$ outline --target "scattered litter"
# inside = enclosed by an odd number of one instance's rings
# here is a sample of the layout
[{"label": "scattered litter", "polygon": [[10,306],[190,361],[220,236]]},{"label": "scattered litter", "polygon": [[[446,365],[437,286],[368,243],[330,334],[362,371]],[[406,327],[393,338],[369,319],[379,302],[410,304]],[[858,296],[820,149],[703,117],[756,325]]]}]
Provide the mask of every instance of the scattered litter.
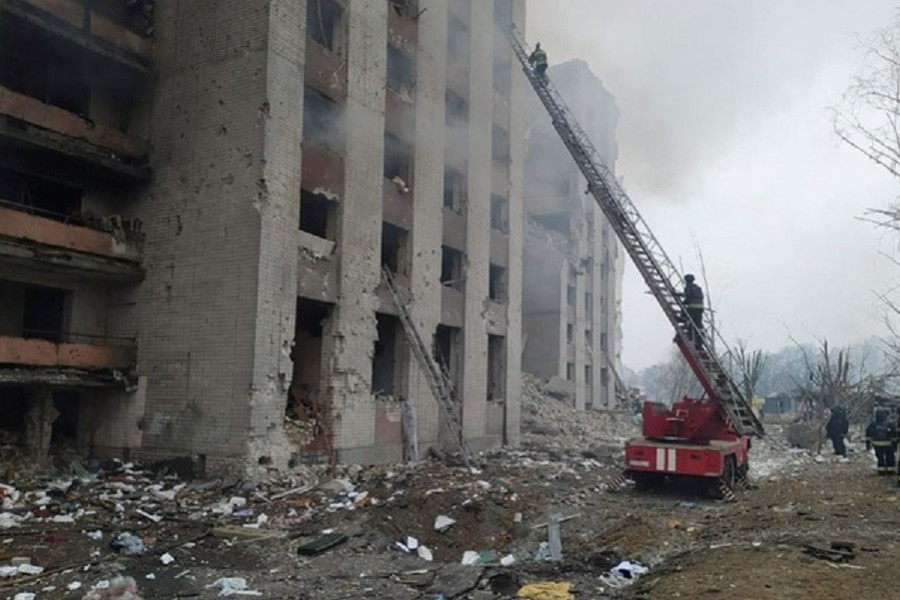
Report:
[{"label": "scattered litter", "polygon": [[129,532],[123,532],[110,541],[109,547],[120,554],[127,556],[138,556],[146,553],[146,547],[143,541],[137,536]]},{"label": "scattered litter", "polygon": [[140,509],[136,509],[135,513],[155,523],[161,522],[164,519],[160,516],[149,513]]},{"label": "scattered litter", "polygon": [[414,550],[418,548],[419,544],[418,540],[414,537],[408,536],[405,543],[406,547],[410,550]]},{"label": "scattered litter", "polygon": [[461,560],[461,564],[468,566],[483,566],[496,563],[497,559],[496,552],[492,550],[487,550],[483,551],[465,551]]},{"label": "scattered litter", "polygon": [[79,589],[82,587],[82,583],[79,581],[73,581],[67,585],[67,589],[70,591],[74,591]]},{"label": "scattered litter", "polygon": [[[139,595],[136,581],[131,577],[118,577],[111,581],[102,581],[97,583],[94,587],[82,600],[141,600]],[[102,587],[101,584],[107,584]]]},{"label": "scattered litter", "polygon": [[434,525],[434,530],[442,533],[446,531],[456,523],[456,520],[444,515],[440,515],[436,517]]},{"label": "scattered litter", "polygon": [[307,556],[319,554],[323,552],[346,542],[348,538],[343,533],[335,533],[325,535],[298,548],[298,554]]},{"label": "scattered litter", "polygon": [[167,552],[161,556],[160,559],[162,563],[162,564],[167,566],[175,562],[175,558],[169,553]]},{"label": "scattered litter", "polygon": [[516,560],[514,556],[511,554],[505,556],[500,559],[500,564],[505,567],[511,566],[511,565],[515,564]]},{"label": "scattered litter", "polygon": [[854,553],[852,543],[848,549],[847,545],[836,543],[832,543],[830,548],[825,548],[809,544],[804,544],[804,553],[816,558],[835,562],[839,563],[852,561],[855,557]]},{"label": "scattered litter", "polygon": [[546,583],[538,583],[526,585],[518,590],[517,597],[529,600],[575,600],[574,596],[570,591],[573,584],[566,582],[548,582]]},{"label": "scattered litter", "polygon": [[262,596],[261,592],[247,589],[248,585],[246,579],[239,577],[231,578],[220,578],[213,583],[205,587],[210,588],[219,588],[218,597],[227,597],[235,595],[254,596]]},{"label": "scattered litter", "polygon": [[21,592],[14,595],[14,600],[35,600],[37,594],[29,592]]},{"label": "scattered litter", "polygon": [[149,573],[145,575],[145,579],[150,580],[154,580],[156,579],[156,575],[153,573]]},{"label": "scattered litter", "polygon": [[601,576],[601,580],[606,584],[614,588],[620,588],[631,584],[641,576],[649,572],[647,567],[639,563],[625,560],[621,562],[610,570],[608,574]]},{"label": "scattered litter", "polygon": [[90,531],[86,532],[86,535],[91,539],[97,541],[102,539],[103,537],[103,532],[100,530],[96,530],[94,531]]}]

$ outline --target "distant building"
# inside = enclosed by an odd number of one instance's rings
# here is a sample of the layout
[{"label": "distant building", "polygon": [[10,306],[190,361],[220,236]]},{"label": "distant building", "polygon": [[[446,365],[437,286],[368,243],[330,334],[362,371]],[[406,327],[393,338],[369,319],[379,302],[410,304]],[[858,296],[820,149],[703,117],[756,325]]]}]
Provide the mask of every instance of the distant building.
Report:
[{"label": "distant building", "polygon": [[[615,407],[617,373],[621,373],[621,296],[624,254],[616,237],[592,196],[586,194],[586,182],[553,128],[543,106],[532,96],[528,113],[525,201],[526,224],[525,228],[523,286],[523,370],[544,378],[558,377],[567,380],[577,408]],[[616,130],[619,114],[614,98],[584,61],[576,60],[553,66],[548,73],[609,168],[614,170],[617,157]]]}]

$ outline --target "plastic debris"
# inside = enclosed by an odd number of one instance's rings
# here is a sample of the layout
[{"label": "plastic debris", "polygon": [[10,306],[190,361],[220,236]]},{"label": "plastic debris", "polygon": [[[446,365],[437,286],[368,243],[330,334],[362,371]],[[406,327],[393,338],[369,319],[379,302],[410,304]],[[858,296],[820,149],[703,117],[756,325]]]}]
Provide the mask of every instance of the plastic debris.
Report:
[{"label": "plastic debris", "polygon": [[93,531],[89,531],[85,532],[88,537],[93,540],[98,541],[102,539],[103,537],[103,532],[100,530],[97,530]]},{"label": "plastic debris", "polygon": [[497,559],[496,552],[492,550],[487,550],[483,551],[465,551],[462,558],[461,563],[466,566],[487,565],[496,563]]},{"label": "plastic debris", "polygon": [[517,597],[529,600],[574,600],[574,596],[570,591],[573,584],[566,582],[546,582],[526,585],[518,590]]},{"label": "plastic debris", "polygon": [[175,558],[171,554],[167,552],[160,557],[160,559],[163,565],[169,565],[175,562]]},{"label": "plastic debris", "polygon": [[239,577],[234,577],[230,578],[220,578],[213,583],[205,587],[210,588],[219,588],[218,597],[227,597],[235,595],[256,596],[262,596],[261,592],[248,590],[248,584],[246,579]]},{"label": "plastic debris", "polygon": [[347,536],[341,533],[334,533],[320,537],[314,541],[298,547],[298,554],[303,555],[315,555],[342,544],[348,540]]},{"label": "plastic debris", "polygon": [[99,581],[88,594],[82,600],[142,600],[139,595],[136,581],[130,577],[118,577],[110,581]]},{"label": "plastic debris", "polygon": [[440,515],[436,517],[434,524],[434,530],[442,533],[446,531],[456,523],[456,520],[444,515]]},{"label": "plastic debris", "polygon": [[641,576],[649,572],[647,567],[639,563],[625,560],[621,562],[610,570],[608,574],[601,576],[601,580],[606,584],[614,588],[620,588],[631,584]]},{"label": "plastic debris", "polygon": [[515,564],[516,560],[514,556],[511,554],[505,556],[500,559],[500,564],[505,567],[511,566],[511,565]]},{"label": "plastic debris", "polygon": [[74,591],[79,589],[82,587],[82,583],[79,581],[73,581],[67,585],[67,589],[70,591]]},{"label": "plastic debris", "polygon": [[37,594],[29,592],[21,592],[14,595],[14,600],[35,600]]},{"label": "plastic debris", "polygon": [[111,549],[125,556],[138,556],[146,553],[146,547],[141,538],[129,532],[123,532],[110,541],[109,546]]},{"label": "plastic debris", "polygon": [[160,516],[149,513],[138,508],[135,512],[139,515],[155,523],[161,522],[164,519]]}]

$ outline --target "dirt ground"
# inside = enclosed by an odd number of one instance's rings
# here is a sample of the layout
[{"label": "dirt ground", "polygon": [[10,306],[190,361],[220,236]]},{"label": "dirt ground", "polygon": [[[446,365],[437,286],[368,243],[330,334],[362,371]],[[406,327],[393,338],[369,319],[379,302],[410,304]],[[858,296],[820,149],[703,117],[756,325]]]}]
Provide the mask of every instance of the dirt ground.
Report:
[{"label": "dirt ground", "polygon": [[[896,597],[900,584],[897,526],[900,522],[900,493],[893,478],[876,477],[870,455],[855,453],[847,463],[787,449],[776,430],[753,450],[754,489],[738,492],[738,502],[710,501],[690,485],[670,485],[653,493],[638,493],[631,485],[613,494],[604,487],[619,471],[621,445],[592,444],[591,448],[529,448],[484,456],[480,474],[434,461],[418,465],[343,469],[335,482],[325,473],[309,474],[324,485],[310,489],[298,480],[253,484],[232,481],[184,482],[147,471],[114,469],[79,478],[84,483],[72,486],[73,477],[14,477],[5,493],[3,512],[20,520],[0,532],[0,565],[8,565],[13,557],[27,557],[45,569],[41,574],[0,579],[0,598],[31,591],[39,599],[82,599],[99,583],[123,574],[136,579],[140,598],[215,598],[219,590],[211,585],[221,577],[242,577],[259,597],[333,600],[355,598],[415,599],[456,598],[513,598],[522,584],[551,581],[571,582],[575,598],[827,599]],[[542,541],[547,541],[546,520],[549,512],[571,517],[561,525],[563,558],[559,563],[534,559]],[[347,542],[314,556],[298,556],[297,547],[319,537],[325,529],[347,534]],[[143,556],[122,556],[109,547],[110,540],[123,530],[136,533],[148,547]],[[635,580],[610,579],[608,571],[626,559],[644,564],[650,571]],[[412,535],[433,553],[431,563],[397,546]],[[465,551],[483,551],[484,564],[465,566],[460,561]],[[443,533],[433,530],[438,514],[457,520]],[[808,554],[807,545],[825,551],[825,558]],[[139,509],[162,519],[157,523],[137,513]],[[159,557],[168,552],[175,561],[165,566]],[[512,555],[515,563],[501,567],[499,559]],[[833,544],[850,550],[827,554]],[[86,534],[101,531],[99,540]]]}]

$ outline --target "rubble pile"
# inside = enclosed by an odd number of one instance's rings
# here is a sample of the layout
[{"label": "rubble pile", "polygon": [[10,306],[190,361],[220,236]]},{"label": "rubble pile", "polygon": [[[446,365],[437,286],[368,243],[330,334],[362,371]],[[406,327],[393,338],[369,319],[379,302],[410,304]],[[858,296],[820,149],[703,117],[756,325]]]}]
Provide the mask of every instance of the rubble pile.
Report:
[{"label": "rubble pile", "polygon": [[530,374],[523,374],[521,403],[523,443],[529,447],[553,446],[575,450],[586,450],[596,446],[619,444],[638,433],[638,428],[625,413],[616,411],[576,410],[566,398],[555,392],[548,391],[546,382]]}]

